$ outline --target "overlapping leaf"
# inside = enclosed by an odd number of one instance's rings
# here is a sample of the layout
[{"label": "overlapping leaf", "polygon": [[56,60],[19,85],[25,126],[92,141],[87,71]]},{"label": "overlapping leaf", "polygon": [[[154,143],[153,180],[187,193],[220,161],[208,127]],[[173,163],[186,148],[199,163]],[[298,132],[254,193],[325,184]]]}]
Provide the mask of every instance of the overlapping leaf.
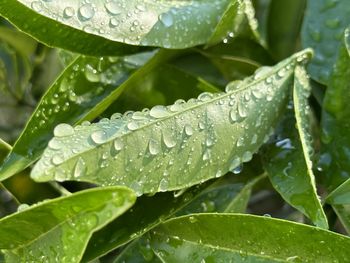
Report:
[{"label": "overlapping leaf", "polygon": [[247,215],[219,214],[196,214],[170,220],[155,229],[152,233],[150,243],[152,248],[163,262],[209,262],[213,260],[217,262],[240,262],[244,261],[252,262],[349,262],[350,238],[327,231],[305,225],[270,218]]},{"label": "overlapping leaf", "polygon": [[99,229],[123,213],[132,206],[136,199],[134,193],[129,189],[122,187],[110,187],[83,191],[70,196],[48,201],[38,204],[18,213],[11,215],[0,220],[0,248],[5,255],[8,262],[24,262],[41,260],[46,261],[54,260],[58,262],[79,262],[82,256],[88,241],[94,231]]},{"label": "overlapping leaf", "polygon": [[325,177],[324,181],[328,189],[333,190],[350,177],[350,136],[349,138],[350,125],[349,121],[350,117],[350,104],[349,106],[350,95],[350,28],[346,32],[344,42],[341,47],[338,60],[333,71],[331,79],[324,98],[324,106],[322,114],[322,152],[319,163],[319,169],[324,172]]},{"label": "overlapping leaf", "polygon": [[139,194],[180,189],[199,183],[214,177],[218,177],[233,169],[243,162],[247,162],[265,141],[273,128],[285,103],[292,80],[295,64],[305,62],[311,51],[303,51],[271,68],[264,68],[245,81],[227,86],[226,92],[217,94],[203,93],[196,99],[192,99],[187,102],[179,101],[170,106],[156,106],[151,109],[140,112],[128,112],[124,115],[116,114],[111,118],[92,125],[81,125],[74,128],[66,124],[55,127],[55,136],[51,141],[42,158],[32,170],[32,178],[38,181],[56,180],[60,181],[69,180],[87,181],[103,185],[126,185],[132,188]]},{"label": "overlapping leaf", "polygon": [[132,87],[157,65],[167,59],[175,52],[167,52],[159,51],[156,56],[152,59],[143,67],[133,74],[132,73],[152,57],[152,53],[139,54],[131,57],[123,58],[108,58],[78,57],[60,76],[42,98],[40,102],[10,154],[1,167],[0,179],[2,180],[9,177],[22,170],[39,158],[43,150],[47,145],[48,141],[52,138],[52,131],[55,126],[62,122],[69,123],[73,125],[84,120],[91,120],[95,118],[104,110],[128,87]]},{"label": "overlapping leaf", "polygon": [[322,83],[327,84],[331,74],[333,66],[338,56],[338,49],[340,46],[342,41],[344,30],[350,23],[350,6],[348,0],[309,0],[307,3],[307,8],[303,23],[302,34],[302,43],[303,47],[312,47],[315,51],[315,56],[308,68],[311,77]]},{"label": "overlapping leaf", "polygon": [[[130,45],[155,46],[170,48],[185,48],[207,43],[209,41],[214,44],[222,40],[229,32],[236,35],[247,29],[254,31],[257,23],[253,23],[254,11],[249,0],[200,1],[196,0],[188,1],[164,1],[160,3],[156,1],[141,2],[136,0],[124,1],[106,1],[93,0],[88,2],[72,1],[55,2],[49,1],[7,0],[2,2],[0,9],[0,14],[21,29],[48,45],[59,47],[82,53],[97,55],[119,55],[137,51],[138,47]],[[80,41],[84,38],[88,41]],[[20,12],[21,16],[15,15]]]}]

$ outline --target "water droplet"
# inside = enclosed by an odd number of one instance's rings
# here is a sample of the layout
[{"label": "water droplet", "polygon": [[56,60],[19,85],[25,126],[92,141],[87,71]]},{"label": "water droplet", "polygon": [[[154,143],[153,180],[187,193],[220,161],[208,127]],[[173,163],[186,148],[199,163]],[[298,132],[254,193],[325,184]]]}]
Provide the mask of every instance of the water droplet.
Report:
[{"label": "water droplet", "polygon": [[100,80],[100,76],[97,71],[92,65],[88,64],[85,67],[85,75],[88,81],[89,80],[91,82],[99,82]]},{"label": "water droplet", "polygon": [[213,98],[213,94],[208,92],[203,92],[205,93],[201,93],[198,97],[199,100],[203,102],[207,101]]},{"label": "water droplet", "polygon": [[165,130],[163,132],[162,131],[163,141],[166,147],[168,148],[172,148],[176,146],[176,141],[171,134],[170,134],[166,131]]},{"label": "water droplet", "polygon": [[139,125],[134,121],[132,121],[127,124],[128,129],[132,131],[138,129]]},{"label": "water droplet", "polygon": [[169,183],[167,179],[163,178],[160,182],[159,187],[159,191],[161,192],[163,192],[169,189],[168,188]]},{"label": "water droplet", "polygon": [[64,160],[62,156],[60,155],[54,155],[51,160],[52,164],[57,165],[61,164]]},{"label": "water droplet", "polygon": [[238,105],[238,112],[239,116],[243,119],[247,117],[247,113],[248,115],[247,109],[244,103],[243,102],[239,102]]},{"label": "water droplet", "polygon": [[149,151],[151,155],[157,155],[160,151],[160,147],[157,141],[153,139],[150,139],[149,144]]},{"label": "water droplet", "polygon": [[119,20],[113,17],[113,18],[110,19],[109,23],[110,27],[114,28],[115,27],[119,26],[120,23]]},{"label": "water droplet", "polygon": [[62,146],[60,142],[55,138],[54,138],[50,140],[48,144],[49,147],[54,150],[59,150],[61,147]]},{"label": "water droplet", "polygon": [[90,136],[93,142],[97,144],[101,144],[107,141],[108,137],[106,132],[101,130],[97,130],[99,131],[95,131],[90,135],[92,136]]},{"label": "water droplet", "polygon": [[233,159],[230,164],[229,169],[230,171],[234,172],[235,169],[240,165],[241,161],[239,157],[237,157]]},{"label": "water droplet", "polygon": [[159,19],[161,22],[165,27],[169,27],[173,25],[173,18],[171,14],[167,13],[164,13],[159,15]]},{"label": "water droplet", "polygon": [[71,125],[63,123],[58,125],[57,125],[54,130],[54,136],[58,137],[62,137],[69,136],[74,134],[74,129]]},{"label": "water droplet", "polygon": [[184,127],[185,134],[188,136],[189,136],[193,135],[193,131],[194,133],[192,126],[190,124],[186,124]]},{"label": "water droplet", "polygon": [[84,21],[89,20],[94,16],[95,12],[94,8],[93,8],[92,4],[88,3],[83,5],[79,8],[79,16],[80,20]]},{"label": "water droplet", "polygon": [[250,151],[246,151],[242,156],[242,162],[247,162],[251,160],[253,155],[252,154]]},{"label": "water droplet", "polygon": [[150,110],[150,112],[149,113],[151,117],[156,118],[161,118],[165,117],[169,115],[169,112],[166,107],[159,105],[154,107]]},{"label": "water droplet", "polygon": [[205,150],[202,157],[203,161],[206,161],[210,159],[211,155],[211,153],[209,149],[205,149]]},{"label": "water droplet", "polygon": [[63,12],[64,17],[66,18],[70,18],[74,16],[75,15],[75,11],[73,7],[66,7]]},{"label": "water droplet", "polygon": [[119,7],[117,2],[116,2],[113,1],[109,2],[105,4],[105,9],[106,7],[107,12],[113,15],[117,15],[122,13],[122,12]]},{"label": "water droplet", "polygon": [[76,178],[79,177],[84,176],[84,175],[86,171],[86,165],[84,160],[80,157],[79,157],[75,165],[74,172],[73,176]]},{"label": "water droplet", "polygon": [[114,149],[117,151],[121,151],[123,149],[124,145],[123,141],[119,138],[118,138],[114,140],[113,145]]},{"label": "water droplet", "polygon": [[31,5],[31,8],[36,11],[38,12],[42,10],[42,3],[39,1],[33,1]]}]

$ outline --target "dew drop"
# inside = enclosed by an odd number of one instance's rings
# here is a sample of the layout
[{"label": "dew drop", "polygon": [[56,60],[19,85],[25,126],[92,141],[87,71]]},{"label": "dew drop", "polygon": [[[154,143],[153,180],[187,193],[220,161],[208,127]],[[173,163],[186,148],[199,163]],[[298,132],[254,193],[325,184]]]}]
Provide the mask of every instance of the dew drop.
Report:
[{"label": "dew drop", "polygon": [[108,137],[106,132],[101,130],[97,130],[99,131],[94,131],[90,136],[93,142],[97,144],[101,144],[107,141]]},{"label": "dew drop", "polygon": [[133,131],[139,128],[139,125],[134,121],[132,121],[128,123],[127,126],[129,130]]},{"label": "dew drop", "polygon": [[58,125],[57,125],[54,130],[54,136],[58,137],[62,137],[69,136],[74,134],[74,129],[71,125],[63,123]]},{"label": "dew drop", "polygon": [[161,118],[165,117],[169,115],[169,112],[166,107],[159,105],[154,107],[150,110],[150,112],[149,113],[151,117],[156,118]]},{"label": "dew drop", "polygon": [[241,161],[239,157],[237,157],[233,159],[230,164],[229,169],[230,171],[234,172],[235,169],[240,166]]},{"label": "dew drop", "polygon": [[168,190],[168,186],[169,184],[167,179],[163,178],[160,182],[159,186],[159,190],[160,192],[164,192],[164,191]]},{"label": "dew drop", "polygon": [[105,9],[106,7],[107,12],[113,15],[117,15],[122,13],[122,12],[119,7],[117,3],[112,1],[110,2],[109,2],[105,4]]},{"label": "dew drop", "polygon": [[251,160],[252,158],[252,153],[250,151],[246,151],[242,156],[242,162],[247,162]]},{"label": "dew drop", "polygon": [[60,149],[62,145],[61,144],[56,138],[53,138],[53,139],[49,141],[48,145],[51,149],[55,150],[59,150]]},{"label": "dew drop", "polygon": [[166,27],[171,27],[173,24],[173,18],[171,14],[167,13],[164,13],[159,15],[159,21]]},{"label": "dew drop", "polygon": [[52,164],[57,165],[61,164],[63,161],[64,161],[62,156],[60,155],[54,155],[51,160]]},{"label": "dew drop", "polygon": [[156,155],[160,152],[160,147],[157,141],[153,139],[150,139],[149,144],[149,148],[148,146],[150,154],[155,156]]},{"label": "dew drop", "polygon": [[94,16],[95,12],[93,8],[92,4],[88,3],[83,5],[79,8],[79,16],[80,20],[85,21],[89,20]]},{"label": "dew drop", "polygon": [[185,134],[188,136],[192,136],[194,131],[193,130],[192,126],[190,124],[186,124],[184,127]]},{"label": "dew drop", "polygon": [[114,140],[113,145],[114,149],[117,151],[121,151],[123,149],[124,145],[123,141],[119,138],[118,138]]},{"label": "dew drop", "polygon": [[163,136],[163,141],[166,147],[168,148],[172,148],[176,146],[176,141],[173,137],[172,135],[165,131],[164,130],[162,134]]},{"label": "dew drop", "polygon": [[84,176],[86,172],[86,165],[84,160],[80,157],[79,158],[76,163],[75,165],[74,172],[73,176],[76,178],[79,177]]},{"label": "dew drop", "polygon": [[70,18],[74,16],[75,15],[75,11],[73,7],[66,7],[63,12],[64,17],[66,18]]},{"label": "dew drop", "polygon": [[113,17],[113,18],[110,19],[109,23],[110,27],[114,28],[115,27],[119,26],[120,23],[119,20]]}]

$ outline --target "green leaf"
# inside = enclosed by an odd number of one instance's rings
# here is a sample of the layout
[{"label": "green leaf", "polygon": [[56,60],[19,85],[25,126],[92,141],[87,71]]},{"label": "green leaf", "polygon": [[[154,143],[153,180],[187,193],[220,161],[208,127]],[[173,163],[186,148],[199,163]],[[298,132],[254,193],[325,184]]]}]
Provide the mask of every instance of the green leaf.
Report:
[{"label": "green leaf", "polygon": [[[243,23],[247,22],[246,15],[251,20],[254,13],[246,12],[247,2],[251,5],[249,0],[241,1],[234,0],[212,1],[164,1],[160,4],[156,2],[141,3],[135,0],[120,3],[114,2],[102,2],[98,0],[93,0],[88,3],[82,3],[78,1],[74,1],[68,4],[47,1],[7,0],[2,2],[0,9],[0,14],[6,18],[17,27],[50,46],[59,47],[80,53],[96,55],[119,55],[137,51],[139,48],[131,45],[156,46],[168,48],[185,48],[207,43],[215,31],[215,43],[223,38],[229,32],[239,33]],[[229,5],[235,5],[235,10],[226,10]],[[225,11],[228,17],[218,21]],[[232,25],[232,16],[237,24]],[[221,30],[216,30],[217,26]]]},{"label": "green leaf", "polygon": [[15,143],[11,152],[0,169],[0,180],[3,180],[22,170],[38,159],[52,137],[52,132],[55,126],[60,123],[65,123],[73,125],[81,122],[84,120],[93,120],[118,98],[124,90],[134,86],[143,81],[143,77],[151,71],[159,64],[167,60],[177,52],[160,50],[150,59],[151,54],[144,53],[130,57],[120,58],[97,58],[80,56],[62,73],[42,98],[39,104],[30,119],[20,137]]},{"label": "green leaf", "polygon": [[180,209],[194,199],[200,193],[212,183],[209,183],[194,187],[184,192],[177,193],[175,192],[159,193],[152,197],[144,196],[138,198],[136,203],[133,208],[109,224],[98,232],[94,233],[88,245],[82,261],[89,262],[129,242],[130,241],[138,238],[161,223],[166,219],[170,217]]},{"label": "green leaf", "polygon": [[196,214],[170,220],[156,228],[152,233],[150,242],[152,247],[163,262],[209,262],[213,261],[218,262],[290,262],[345,262],[349,261],[350,238],[317,228],[283,220],[247,215],[221,214]]},{"label": "green leaf", "polygon": [[[34,38],[39,40],[47,45],[67,49],[74,52],[95,55],[114,55],[114,56],[130,54],[140,51],[140,47],[122,44],[108,40],[101,36],[93,35],[85,31],[65,25],[58,21],[53,16],[52,18],[41,15],[31,8],[32,3],[34,8],[42,3],[38,1],[28,1],[24,0],[20,1],[16,0],[3,0],[0,9],[0,15],[4,17],[18,28],[30,35]],[[63,14],[63,9],[67,6],[59,5],[51,10],[51,11],[55,10],[55,13],[50,13],[56,16],[58,11],[61,11],[60,16],[61,18]],[[75,1],[75,5],[79,5],[78,1]],[[77,19],[77,13],[75,13],[76,17]]]},{"label": "green leaf", "polygon": [[[196,99],[192,99],[187,102],[180,101],[170,106],[156,106],[149,110],[138,112],[127,112],[124,116],[117,114],[98,123],[78,126],[74,128],[61,125],[56,127],[56,136],[49,143],[60,147],[48,147],[42,158],[32,170],[31,177],[38,181],[56,180],[60,181],[69,180],[85,181],[103,185],[127,185],[139,194],[180,189],[220,176],[233,169],[243,162],[251,161],[252,156],[267,139],[279,116],[280,109],[284,106],[292,80],[295,64],[306,60],[311,51],[303,51],[271,68],[264,68],[251,77],[242,82],[228,85],[225,93],[203,93]],[[233,145],[228,151],[226,145]],[[139,147],[129,147],[135,144]]]},{"label": "green leaf", "polygon": [[40,258],[42,261],[55,259],[58,262],[79,262],[82,256],[88,241],[93,232],[101,228],[115,218],[123,213],[132,206],[136,199],[134,193],[129,189],[122,187],[111,187],[107,188],[97,188],[80,192],[69,196],[51,200],[32,206],[25,210],[4,218],[0,220],[0,247],[5,255],[8,262],[21,262],[36,261]]},{"label": "green leaf", "polygon": [[350,205],[346,204],[348,205],[332,205],[332,206],[340,221],[344,227],[347,233],[350,234]]},{"label": "green leaf", "polygon": [[34,53],[37,46],[37,42],[35,40],[23,33],[9,28],[4,26],[0,26],[0,39],[14,47],[17,51],[23,55],[31,56]]},{"label": "green leaf", "polygon": [[3,157],[7,155],[7,153],[11,150],[11,146],[5,142],[5,141],[0,138],[0,161],[1,161]]},{"label": "green leaf", "polygon": [[350,179],[347,180],[328,195],[326,200],[328,203],[336,205],[341,204],[350,204]]},{"label": "green leaf", "polygon": [[291,55],[296,49],[299,40],[298,37],[299,36],[302,23],[302,21],[307,0],[286,0],[282,1],[278,0],[272,0],[269,7],[268,26],[268,44],[269,48],[275,59],[280,60]]},{"label": "green leaf", "polygon": [[322,153],[320,157],[318,169],[324,174],[324,182],[328,189],[332,191],[347,179],[350,178],[350,139],[349,135],[350,125],[349,121],[350,117],[350,104],[349,106],[350,95],[350,28],[346,30],[344,41],[340,49],[338,59],[335,66],[327,88],[324,100],[322,116]]},{"label": "green leaf", "polygon": [[338,49],[341,44],[341,42],[345,28],[350,24],[350,6],[348,0],[309,0],[307,4],[307,8],[303,23],[302,34],[302,47],[312,47],[315,51],[315,56],[308,68],[311,77],[322,83],[327,84],[334,64],[338,56]]}]

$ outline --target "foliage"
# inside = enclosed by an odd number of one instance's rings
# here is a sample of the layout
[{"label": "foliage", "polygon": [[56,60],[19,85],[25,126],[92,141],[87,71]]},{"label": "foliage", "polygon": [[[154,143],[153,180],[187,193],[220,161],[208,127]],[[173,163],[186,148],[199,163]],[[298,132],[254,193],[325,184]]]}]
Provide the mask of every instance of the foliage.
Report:
[{"label": "foliage", "polygon": [[350,256],[350,180],[349,93],[350,85],[350,6],[346,0],[201,0],[181,1],[99,0],[79,1],[3,0],[0,7],[0,261],[11,262],[284,262],[350,262]]}]

